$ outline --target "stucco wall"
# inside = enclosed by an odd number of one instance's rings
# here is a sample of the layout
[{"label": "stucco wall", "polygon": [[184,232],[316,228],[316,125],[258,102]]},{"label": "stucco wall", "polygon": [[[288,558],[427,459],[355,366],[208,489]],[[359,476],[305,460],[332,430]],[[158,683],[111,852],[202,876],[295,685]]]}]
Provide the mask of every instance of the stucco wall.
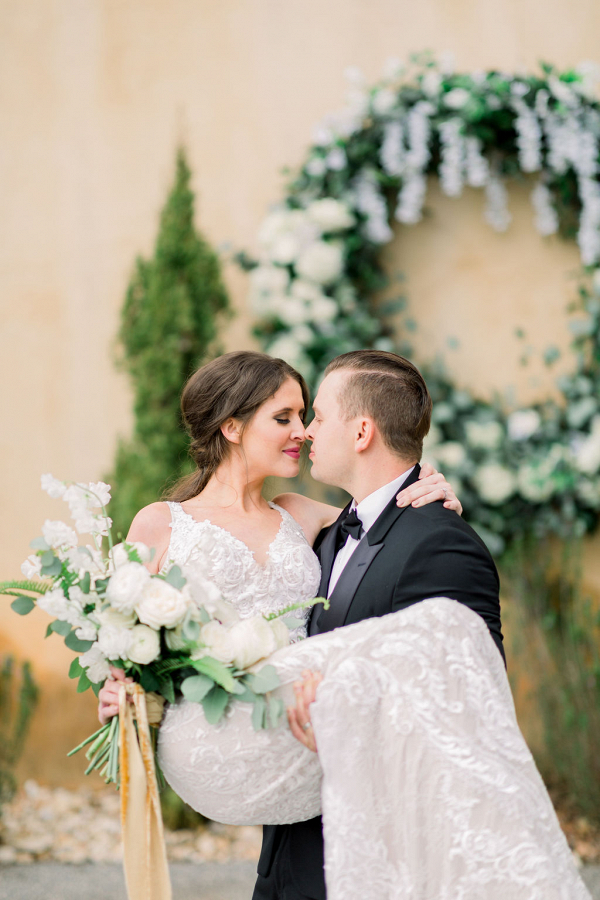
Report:
[{"label": "stucco wall", "polygon": [[[252,248],[262,215],[279,194],[282,166],[299,162],[316,121],[343,102],[345,66],[357,64],[374,80],[386,58],[425,49],[454,51],[458,68],[532,68],[540,58],[563,66],[599,56],[600,6],[592,0],[310,0],[33,0],[25,3],[0,2],[0,194],[2,201],[0,256],[0,405],[1,528],[0,579],[15,576],[44,517],[61,517],[62,507],[39,492],[39,474],[48,470],[60,478],[96,479],[110,466],[117,433],[126,433],[130,423],[128,386],[111,361],[120,305],[136,253],[151,252],[159,211],[172,177],[175,146],[182,141],[187,146],[198,198],[198,221],[212,244]],[[448,336],[459,337],[460,349],[447,354],[450,367],[465,384],[477,384],[483,392],[512,385],[521,399],[540,396],[552,387],[544,367],[520,369],[514,327],[521,324],[535,347],[565,343],[563,309],[573,287],[567,276],[579,264],[575,248],[534,234],[525,187],[511,191],[513,228],[501,237],[482,224],[481,196],[470,193],[458,202],[443,198],[432,188],[431,217],[417,227],[401,229],[385,255],[391,270],[403,268],[419,331],[416,344],[420,360],[445,347]],[[64,752],[94,721],[92,697],[75,697],[65,673],[70,656],[55,636],[44,643],[45,615],[16,618],[6,603],[0,606],[0,648],[31,658],[45,691],[22,769],[46,780],[69,782],[79,778],[81,761],[65,761]],[[225,274],[238,314],[225,333],[228,348],[250,346],[245,277],[230,267]],[[587,577],[600,581],[589,552]]]}]

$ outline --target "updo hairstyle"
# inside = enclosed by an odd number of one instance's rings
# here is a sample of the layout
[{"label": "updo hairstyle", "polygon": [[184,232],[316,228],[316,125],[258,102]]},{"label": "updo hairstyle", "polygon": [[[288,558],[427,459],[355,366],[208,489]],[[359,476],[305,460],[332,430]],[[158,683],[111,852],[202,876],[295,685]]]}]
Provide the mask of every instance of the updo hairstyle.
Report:
[{"label": "updo hairstyle", "polygon": [[309,403],[309,391],[304,378],[284,360],[253,351],[235,351],[223,355],[201,367],[189,379],[184,387],[181,399],[182,417],[191,439],[189,453],[196,466],[196,471],[178,481],[168,493],[166,499],[182,502],[197,496],[206,486],[212,475],[230,452],[230,443],[221,432],[221,427],[230,417],[242,422],[242,433],[260,406],[273,396],[286,380],[291,378],[300,385],[306,414]]}]

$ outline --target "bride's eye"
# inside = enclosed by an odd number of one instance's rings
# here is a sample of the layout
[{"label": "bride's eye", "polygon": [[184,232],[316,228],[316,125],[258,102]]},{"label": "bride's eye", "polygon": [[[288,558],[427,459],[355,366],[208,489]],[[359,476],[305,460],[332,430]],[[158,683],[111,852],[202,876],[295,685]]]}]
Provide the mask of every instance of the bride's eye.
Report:
[{"label": "bride's eye", "polygon": [[275,421],[279,423],[279,424],[286,425],[290,423],[290,419],[287,419],[275,418]]}]

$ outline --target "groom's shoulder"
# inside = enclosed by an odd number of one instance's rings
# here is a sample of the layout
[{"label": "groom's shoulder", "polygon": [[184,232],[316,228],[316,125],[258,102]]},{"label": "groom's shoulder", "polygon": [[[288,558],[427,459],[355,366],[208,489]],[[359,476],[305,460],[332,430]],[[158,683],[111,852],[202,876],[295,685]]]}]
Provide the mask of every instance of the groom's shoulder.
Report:
[{"label": "groom's shoulder", "polygon": [[446,509],[440,500],[427,505],[418,507],[407,507],[404,514],[396,521],[396,528],[406,531],[417,541],[435,536],[438,540],[445,537],[463,542],[472,542],[489,555],[488,548],[475,529],[453,510]]}]

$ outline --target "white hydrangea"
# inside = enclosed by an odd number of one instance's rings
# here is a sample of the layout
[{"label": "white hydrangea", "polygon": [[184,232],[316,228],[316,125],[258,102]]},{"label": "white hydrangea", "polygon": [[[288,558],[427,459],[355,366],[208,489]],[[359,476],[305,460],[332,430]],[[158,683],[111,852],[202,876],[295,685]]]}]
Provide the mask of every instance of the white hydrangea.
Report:
[{"label": "white hydrangea", "polygon": [[308,206],[306,212],[324,234],[345,230],[352,227],[355,224],[356,220],[347,204],[333,198],[329,197],[314,201]]},{"label": "white hydrangea", "polygon": [[467,455],[465,449],[461,443],[454,441],[447,441],[436,446],[434,450],[435,456],[441,465],[449,467],[451,469],[458,469],[462,467],[467,460]]},{"label": "white hydrangea", "polygon": [[508,434],[512,441],[523,441],[528,439],[534,435],[540,427],[541,423],[541,418],[538,412],[532,409],[524,409],[515,411],[508,416],[507,423]]},{"label": "white hydrangea", "polygon": [[456,110],[463,108],[469,100],[471,95],[467,89],[457,87],[444,94],[443,98],[443,102],[446,107]]},{"label": "white hydrangea", "polygon": [[181,623],[184,619],[191,605],[191,598],[189,590],[185,585],[180,591],[161,578],[151,578],[145,585],[141,598],[135,608],[139,619],[143,623],[157,630],[163,627],[172,628]]},{"label": "white hydrangea", "polygon": [[517,478],[518,490],[522,497],[530,502],[536,503],[540,503],[549,499],[554,492],[556,486],[552,476],[552,472],[554,467],[547,464],[532,464],[526,463],[519,467]]},{"label": "white hydrangea", "polygon": [[273,310],[281,321],[288,326],[293,326],[310,322],[312,318],[310,307],[299,298],[292,296],[287,296],[282,298],[276,309]]},{"label": "white hydrangea", "polygon": [[474,420],[470,420],[465,423],[466,438],[471,447],[480,449],[493,450],[497,448],[501,443],[504,436],[504,430],[501,424],[496,421],[481,422]]},{"label": "white hydrangea", "polygon": [[327,168],[325,160],[320,156],[313,156],[306,164],[305,169],[308,174],[314,177],[320,177],[326,172]]},{"label": "white hydrangea", "polygon": [[579,63],[576,67],[576,71],[583,79],[579,82],[573,82],[572,88],[588,100],[598,100],[598,86],[600,83],[600,67],[596,61],[586,60]]},{"label": "white hydrangea", "polygon": [[304,278],[325,285],[329,284],[339,278],[343,267],[343,247],[337,243],[320,241],[315,241],[306,248],[299,257],[296,264],[296,271]]},{"label": "white hydrangea", "polygon": [[56,521],[46,520],[42,528],[42,532],[44,539],[49,546],[54,549],[65,548],[71,548],[77,546],[77,536],[74,530],[64,522],[60,521]]},{"label": "white hydrangea", "polygon": [[130,562],[129,555],[129,550],[135,550],[142,563],[148,563],[152,557],[152,553],[149,547],[145,544],[141,542],[122,542],[114,546],[109,554],[115,569]]},{"label": "white hydrangea", "polygon": [[346,154],[343,148],[336,146],[330,150],[325,159],[325,163],[327,168],[333,171],[341,171],[346,167],[348,162]]},{"label": "white hydrangea", "polygon": [[110,660],[122,659],[125,660],[129,658],[129,652],[132,642],[132,628],[122,627],[111,624],[106,624],[101,626],[98,632],[98,645],[103,654]]},{"label": "white hydrangea", "polygon": [[434,68],[428,68],[422,78],[421,85],[423,92],[430,97],[436,97],[440,92],[442,84],[442,77],[439,71]]},{"label": "white hydrangea", "polygon": [[101,683],[110,675],[110,667],[108,661],[96,642],[93,646],[79,657],[79,662],[82,668],[87,670],[87,676],[92,683]]},{"label": "white hydrangea", "polygon": [[146,665],[156,659],[160,652],[160,641],[158,632],[146,625],[142,624],[138,624],[131,629],[131,641],[128,652],[130,661],[143,665]]},{"label": "white hydrangea", "polygon": [[507,468],[497,463],[490,463],[480,466],[477,470],[473,479],[477,490],[481,498],[486,502],[492,505],[500,505],[510,498],[514,494],[516,487],[516,480],[514,474]]},{"label": "white hydrangea", "polygon": [[388,88],[381,88],[376,93],[372,100],[372,107],[376,114],[383,116],[387,115],[396,105],[398,99],[396,93]]},{"label": "white hydrangea", "polygon": [[38,597],[36,605],[49,615],[62,621],[68,621],[69,611],[69,604],[61,588],[55,588]]},{"label": "white hydrangea", "polygon": [[574,452],[576,466],[579,471],[585,474],[590,475],[596,474],[600,469],[600,416],[595,416],[592,422],[590,434],[577,445]]},{"label": "white hydrangea", "polygon": [[586,505],[592,508],[596,509],[600,508],[600,480],[594,480],[583,478],[578,480],[575,489],[577,497]]},{"label": "white hydrangea", "polygon": [[106,592],[106,598],[114,608],[123,613],[130,613],[140,602],[143,594],[151,579],[150,574],[143,564],[132,562],[128,562],[117,569],[110,579]]}]

